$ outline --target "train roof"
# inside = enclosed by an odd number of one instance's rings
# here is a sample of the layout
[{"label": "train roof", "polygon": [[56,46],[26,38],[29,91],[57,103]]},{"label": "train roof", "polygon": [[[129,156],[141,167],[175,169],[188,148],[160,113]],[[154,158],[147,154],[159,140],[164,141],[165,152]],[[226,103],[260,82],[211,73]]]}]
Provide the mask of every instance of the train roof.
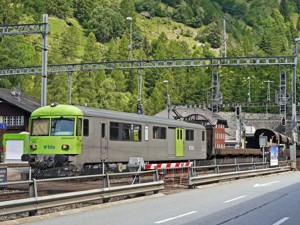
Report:
[{"label": "train roof", "polygon": [[53,116],[60,116],[64,115],[73,116],[99,117],[110,119],[123,120],[121,121],[135,122],[146,123],[144,122],[155,123],[160,124],[160,125],[189,128],[201,128],[205,129],[204,126],[198,124],[194,124],[178,120],[173,119],[169,119],[152,116],[147,116],[147,115],[131,113],[115,111],[103,109],[94,108],[82,106],[72,105],[63,105],[57,104],[59,105],[41,107],[34,111],[31,115],[33,117],[50,115]]}]

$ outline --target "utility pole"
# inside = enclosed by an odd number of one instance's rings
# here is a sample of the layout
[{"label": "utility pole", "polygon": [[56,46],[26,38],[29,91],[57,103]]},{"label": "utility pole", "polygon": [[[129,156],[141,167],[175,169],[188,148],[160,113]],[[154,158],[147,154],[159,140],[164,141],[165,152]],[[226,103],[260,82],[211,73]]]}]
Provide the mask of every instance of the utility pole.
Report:
[{"label": "utility pole", "polygon": [[132,58],[132,18],[130,17],[125,18],[129,21],[130,21],[130,42],[129,46],[130,52],[129,59],[131,62]]},{"label": "utility pole", "polygon": [[226,29],[226,18],[224,15],[223,20],[223,48],[222,55],[224,54],[225,59],[227,56],[227,44]]},{"label": "utility pole", "polygon": [[267,83],[268,87],[267,91],[267,95],[266,110],[266,115],[268,112],[268,104],[269,104],[271,100],[270,95],[270,83],[274,83],[272,82],[274,81],[268,80],[263,82]]},{"label": "utility pole", "polygon": [[251,84],[250,83],[251,77],[250,76],[246,79],[248,79],[248,101],[250,104],[251,100]]},{"label": "utility pole", "polygon": [[43,41],[42,60],[42,85],[41,102],[41,106],[45,106],[47,103],[47,68],[48,50],[48,15],[44,13],[43,18],[44,28],[44,32],[42,33],[43,37]]},{"label": "utility pole", "polygon": [[169,120],[170,116],[170,112],[171,106],[170,108],[171,104],[169,92],[169,81],[167,80],[165,80],[162,82],[167,84],[167,103],[168,117]]},{"label": "utility pole", "polygon": [[295,170],[296,170],[296,147],[298,140],[297,118],[296,109],[296,70],[298,58],[298,50],[297,46],[299,41],[300,41],[300,38],[299,37],[295,39],[295,44],[292,49],[292,54],[294,57],[294,62],[292,66],[292,132],[293,142],[292,149],[290,149],[290,158],[292,162],[291,168]]}]

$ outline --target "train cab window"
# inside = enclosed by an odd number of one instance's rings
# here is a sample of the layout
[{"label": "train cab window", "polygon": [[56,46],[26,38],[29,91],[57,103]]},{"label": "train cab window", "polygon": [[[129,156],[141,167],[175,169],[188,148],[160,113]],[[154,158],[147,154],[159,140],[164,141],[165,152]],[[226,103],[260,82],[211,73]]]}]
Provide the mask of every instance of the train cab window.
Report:
[{"label": "train cab window", "polygon": [[50,119],[42,119],[38,118],[40,119],[32,119],[31,136],[48,136],[49,134],[49,129]]},{"label": "train cab window", "polygon": [[202,141],[205,141],[205,131],[202,131]]},{"label": "train cab window", "polygon": [[154,126],[153,129],[153,139],[166,139],[166,128],[164,127],[160,127]]},{"label": "train cab window", "polygon": [[89,120],[88,119],[84,119],[83,124],[83,135],[85,136],[89,136]]},{"label": "train cab window", "polygon": [[73,118],[53,118],[51,121],[51,136],[74,136],[74,129],[75,119]]},{"label": "train cab window", "polygon": [[193,141],[194,139],[194,130],[191,130],[187,129],[186,131],[186,135],[185,136],[187,141]]},{"label": "train cab window", "polygon": [[81,136],[82,132],[82,119],[78,118],[77,120],[76,129],[76,136]]}]

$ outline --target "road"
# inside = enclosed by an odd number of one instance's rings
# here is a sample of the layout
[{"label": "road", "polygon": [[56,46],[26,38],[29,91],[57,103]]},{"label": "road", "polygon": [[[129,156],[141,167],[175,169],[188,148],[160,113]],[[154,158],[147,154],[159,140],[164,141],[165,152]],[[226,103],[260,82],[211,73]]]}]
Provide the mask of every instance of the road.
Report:
[{"label": "road", "polygon": [[[259,177],[205,186],[166,196],[160,195],[140,200],[136,199],[132,200],[105,204],[94,206],[88,209],[57,213],[51,215],[39,217],[37,222],[32,218],[24,224],[31,225],[55,225],[59,224],[70,225],[94,224],[101,225],[153,225],[157,224],[168,225],[238,225],[292,225],[299,224],[300,218],[299,208],[300,196],[300,172],[287,172],[263,177]],[[13,224],[18,224],[16,220]]]}]

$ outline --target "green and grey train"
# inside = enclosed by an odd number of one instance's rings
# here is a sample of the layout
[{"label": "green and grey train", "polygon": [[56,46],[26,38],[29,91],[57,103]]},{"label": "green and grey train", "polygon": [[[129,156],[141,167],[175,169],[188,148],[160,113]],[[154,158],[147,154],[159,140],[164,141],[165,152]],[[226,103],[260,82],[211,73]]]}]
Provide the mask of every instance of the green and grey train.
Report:
[{"label": "green and grey train", "polygon": [[205,127],[198,124],[194,124],[176,120],[138,114],[113,111],[73,105],[66,105],[52,104],[48,106],[41,107],[32,112],[30,119],[30,143],[29,152],[22,156],[22,161],[29,161],[31,166],[42,169],[61,167],[71,168],[74,170],[90,172],[92,170],[99,170],[103,171],[109,169],[120,172],[127,169],[128,162],[132,159],[144,165],[143,163],[174,162],[185,162],[191,160],[197,160],[206,159],[207,155],[206,148],[207,144]]}]

